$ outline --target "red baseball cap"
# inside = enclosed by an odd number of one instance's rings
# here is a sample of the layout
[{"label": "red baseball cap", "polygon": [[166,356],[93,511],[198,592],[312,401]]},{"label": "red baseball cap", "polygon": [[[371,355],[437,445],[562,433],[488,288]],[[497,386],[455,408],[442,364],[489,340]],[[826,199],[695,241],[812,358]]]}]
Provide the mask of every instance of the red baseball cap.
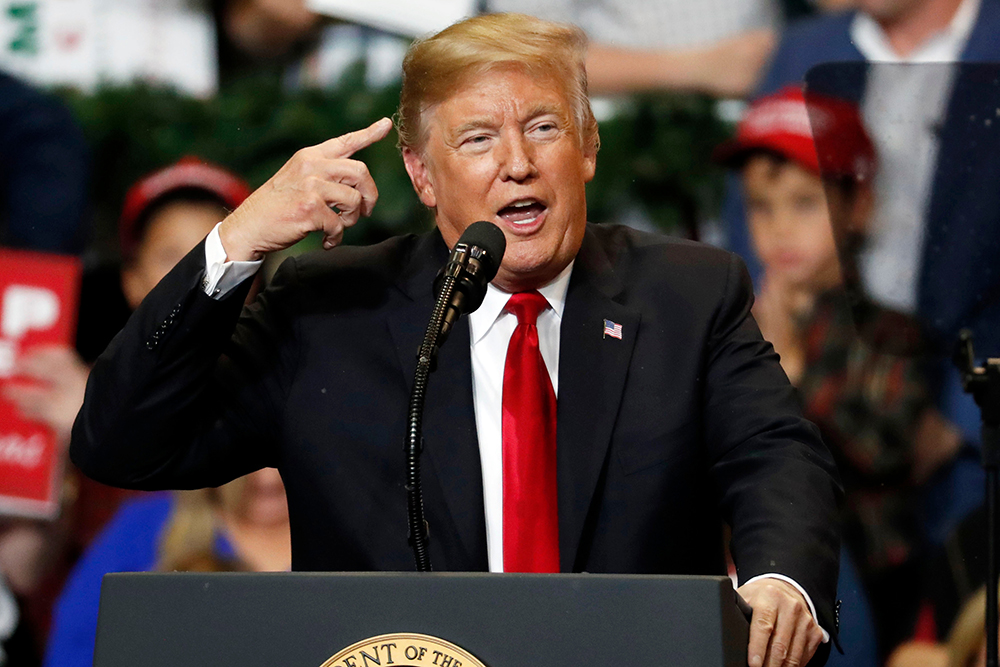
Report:
[{"label": "red baseball cap", "polygon": [[735,138],[719,146],[713,155],[715,160],[727,166],[740,167],[750,153],[758,151],[771,151],[781,155],[822,177],[852,177],[861,182],[870,180],[875,173],[876,159],[874,147],[866,131],[857,106],[849,101],[821,95],[805,94],[799,87],[786,87],[777,93],[761,98],[752,103],[738,126]]},{"label": "red baseball cap", "polygon": [[119,224],[120,243],[123,254],[129,256],[136,250],[142,235],[137,225],[151,206],[170,193],[185,189],[200,190],[215,197],[230,210],[235,209],[250,195],[251,189],[245,181],[228,170],[194,156],[186,156],[171,165],[146,176],[131,186],[126,196]]}]

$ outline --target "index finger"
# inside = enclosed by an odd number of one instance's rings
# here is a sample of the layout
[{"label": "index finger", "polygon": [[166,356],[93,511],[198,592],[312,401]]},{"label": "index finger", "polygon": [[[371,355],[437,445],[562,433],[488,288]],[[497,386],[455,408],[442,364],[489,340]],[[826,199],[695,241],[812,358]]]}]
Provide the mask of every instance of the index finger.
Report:
[{"label": "index finger", "polygon": [[382,118],[366,128],[335,137],[322,143],[318,146],[326,158],[333,159],[348,158],[356,152],[386,137],[392,127],[392,121],[388,118]]}]

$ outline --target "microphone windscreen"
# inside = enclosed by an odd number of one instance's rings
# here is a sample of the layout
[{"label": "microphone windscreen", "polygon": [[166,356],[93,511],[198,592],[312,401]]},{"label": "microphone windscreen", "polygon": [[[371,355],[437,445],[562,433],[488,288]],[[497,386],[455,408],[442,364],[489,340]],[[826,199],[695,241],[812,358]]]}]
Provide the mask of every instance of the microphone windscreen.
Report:
[{"label": "microphone windscreen", "polygon": [[506,239],[501,229],[493,223],[486,221],[478,221],[469,226],[463,233],[458,242],[471,247],[475,246],[485,252],[485,257],[480,258],[484,271],[485,284],[494,278],[500,266],[506,247]]}]

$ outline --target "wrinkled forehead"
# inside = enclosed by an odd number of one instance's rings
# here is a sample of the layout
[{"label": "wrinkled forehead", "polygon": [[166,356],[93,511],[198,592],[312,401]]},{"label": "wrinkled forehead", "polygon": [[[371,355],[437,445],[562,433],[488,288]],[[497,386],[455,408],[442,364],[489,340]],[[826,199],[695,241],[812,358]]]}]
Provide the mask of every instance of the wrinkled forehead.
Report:
[{"label": "wrinkled forehead", "polygon": [[[542,113],[557,113],[572,125],[574,132],[578,131],[570,99],[571,84],[557,66],[531,65],[517,61],[507,62],[495,62],[469,66],[455,73],[449,86],[435,99],[425,99],[421,106],[418,119],[419,139],[418,150],[423,147],[429,135],[430,128],[442,107],[447,113],[459,105],[469,118],[458,122],[476,122],[476,116],[481,116],[492,110],[517,109],[518,115],[530,117]],[[528,85],[512,88],[509,82],[525,77]],[[449,118],[454,121],[456,114],[448,113]]]},{"label": "wrinkled forehead", "polygon": [[568,97],[562,83],[553,77],[546,75],[536,75],[519,69],[509,68],[499,69],[495,68],[467,78],[443,101],[426,110],[425,115],[428,120],[446,111],[451,118],[461,123],[473,122],[478,117],[507,115],[515,117],[520,122],[543,114],[555,114],[562,118],[570,119],[572,114]]}]

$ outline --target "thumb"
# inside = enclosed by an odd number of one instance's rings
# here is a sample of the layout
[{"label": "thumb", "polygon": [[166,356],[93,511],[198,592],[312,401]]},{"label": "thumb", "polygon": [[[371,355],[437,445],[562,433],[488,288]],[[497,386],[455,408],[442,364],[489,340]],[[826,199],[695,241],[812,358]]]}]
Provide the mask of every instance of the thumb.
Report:
[{"label": "thumb", "polygon": [[319,145],[325,157],[332,159],[339,159],[349,157],[358,151],[386,137],[392,127],[392,121],[387,118],[382,118],[366,128],[345,134],[328,140]]}]

